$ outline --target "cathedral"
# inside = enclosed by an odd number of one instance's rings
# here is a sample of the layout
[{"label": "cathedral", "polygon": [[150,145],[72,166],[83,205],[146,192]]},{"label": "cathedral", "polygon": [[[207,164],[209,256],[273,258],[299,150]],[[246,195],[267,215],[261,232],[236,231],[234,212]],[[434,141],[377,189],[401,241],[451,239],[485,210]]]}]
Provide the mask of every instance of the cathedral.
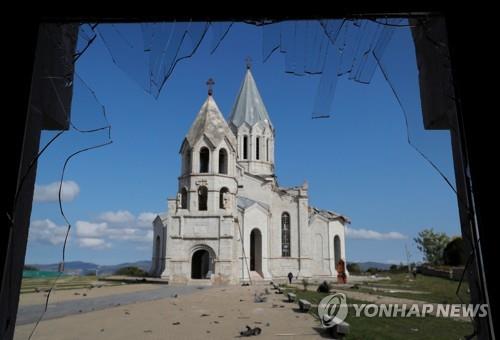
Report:
[{"label": "cathedral", "polygon": [[188,283],[198,280],[215,283],[235,283],[286,278],[290,271],[297,279],[336,279],[339,262],[345,263],[345,226],[350,222],[346,217],[331,211],[319,209],[309,205],[307,182],[295,187],[280,187],[276,178],[274,160],[275,130],[249,67],[246,73],[234,106],[227,122],[213,98],[210,79],[208,95],[180,147],[181,167],[176,197],[168,199],[167,213],[158,215],[153,222],[154,235],[151,275],[164,278],[173,283]]}]

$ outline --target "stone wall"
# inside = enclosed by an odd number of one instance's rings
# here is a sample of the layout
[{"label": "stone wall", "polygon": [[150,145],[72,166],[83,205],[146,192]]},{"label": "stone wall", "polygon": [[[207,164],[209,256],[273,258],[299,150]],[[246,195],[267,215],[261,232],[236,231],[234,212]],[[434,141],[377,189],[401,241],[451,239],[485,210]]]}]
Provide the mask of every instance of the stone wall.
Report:
[{"label": "stone wall", "polygon": [[438,277],[444,278],[456,281],[458,281],[461,279],[464,268],[465,267],[451,267],[447,269],[443,268],[435,268],[428,266],[421,266],[420,268],[419,266],[419,271],[422,275]]}]

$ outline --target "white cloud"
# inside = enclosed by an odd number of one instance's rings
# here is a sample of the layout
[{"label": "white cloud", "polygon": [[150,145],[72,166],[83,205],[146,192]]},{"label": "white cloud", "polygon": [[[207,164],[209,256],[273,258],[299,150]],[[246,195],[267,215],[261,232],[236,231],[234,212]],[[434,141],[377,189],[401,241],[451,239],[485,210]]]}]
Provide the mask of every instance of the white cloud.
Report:
[{"label": "white cloud", "polygon": [[149,212],[144,212],[140,214],[139,215],[137,219],[137,226],[140,227],[151,227],[152,225],[153,220],[155,219],[158,214],[157,213]]},{"label": "white cloud", "polygon": [[110,248],[111,244],[106,242],[104,239],[96,238],[79,238],[78,240],[79,246],[84,248],[101,249]]},{"label": "white cloud", "polygon": [[[59,198],[59,192],[60,182],[55,182],[45,185],[35,185],[34,202],[38,202],[42,203],[47,202],[58,202]],[[66,202],[67,201],[71,201],[79,194],[80,190],[79,186],[76,182],[72,181],[63,181],[61,191],[61,200]]]},{"label": "white cloud", "polygon": [[346,228],[346,233],[348,238],[357,239],[385,240],[399,240],[406,239],[408,237],[398,232],[391,232],[383,233],[372,230],[364,229],[360,229]]},{"label": "white cloud", "polygon": [[32,242],[46,243],[47,244],[58,245],[63,243],[66,235],[67,230],[67,226],[61,226],[57,225],[49,219],[39,220],[31,221],[30,225],[29,234],[29,240]]},{"label": "white cloud", "polygon": [[84,221],[80,221],[80,220],[76,222],[76,233],[78,237],[84,237],[82,238],[91,237],[101,237],[105,236],[108,232],[108,227],[107,223],[104,222],[100,223],[95,223]]},{"label": "white cloud", "polygon": [[135,218],[133,214],[126,210],[120,210],[115,212],[113,211],[108,211],[101,214],[100,213],[99,219],[106,222],[111,223],[128,223],[133,222]]},{"label": "white cloud", "polygon": [[[137,218],[127,210],[120,210],[115,212],[109,211],[100,214],[98,222],[79,220],[75,222],[76,231],[75,235],[79,246],[84,248],[101,249],[110,248],[115,241],[124,242],[128,242],[132,246],[149,246],[153,240],[153,232],[151,222],[158,214],[150,212],[142,212]],[[42,220],[32,221],[30,229],[30,240],[48,243],[55,245],[63,243],[67,228],[64,226],[58,226],[50,220]]]},{"label": "white cloud", "polygon": [[151,230],[145,232],[141,229],[131,228],[127,228],[123,229],[114,229],[110,230],[109,238],[115,240],[128,241],[146,243],[152,243],[153,237],[153,231]]}]

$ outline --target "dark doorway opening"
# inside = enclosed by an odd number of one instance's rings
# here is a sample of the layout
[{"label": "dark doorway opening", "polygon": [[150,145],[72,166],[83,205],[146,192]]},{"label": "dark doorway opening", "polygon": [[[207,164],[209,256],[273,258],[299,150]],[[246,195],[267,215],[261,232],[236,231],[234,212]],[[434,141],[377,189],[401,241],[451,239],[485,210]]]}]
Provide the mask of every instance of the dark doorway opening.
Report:
[{"label": "dark doorway opening", "polygon": [[192,271],[191,278],[194,279],[205,279],[210,278],[206,276],[208,276],[210,269],[210,255],[208,251],[204,249],[200,249],[195,252],[192,257],[192,268],[191,273]]},{"label": "dark doorway opening", "polygon": [[260,232],[257,228],[251,231],[250,240],[250,270],[255,271],[262,275],[262,237]]}]

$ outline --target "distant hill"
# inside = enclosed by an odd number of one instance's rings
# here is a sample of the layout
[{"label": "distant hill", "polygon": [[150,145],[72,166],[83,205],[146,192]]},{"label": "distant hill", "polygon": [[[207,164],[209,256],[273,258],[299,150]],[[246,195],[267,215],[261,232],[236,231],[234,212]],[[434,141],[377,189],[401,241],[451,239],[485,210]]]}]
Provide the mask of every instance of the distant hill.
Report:
[{"label": "distant hill", "polygon": [[[121,268],[129,266],[134,266],[146,271],[148,271],[151,267],[151,261],[146,260],[144,261],[130,262],[113,265],[105,265],[99,266],[98,264],[79,261],[73,261],[65,262],[65,273],[77,275],[82,275],[88,272],[94,272],[97,268],[99,275],[108,275],[112,274]],[[370,268],[376,268],[380,270],[388,270],[392,264],[376,262],[357,262],[363,272]],[[28,264],[42,271],[58,271],[58,266],[57,262],[52,264]]]},{"label": "distant hill", "polygon": [[371,262],[357,262],[357,263],[362,271],[365,271],[370,268],[375,268],[381,270],[389,270],[390,266],[394,264],[390,263],[387,263]]},{"label": "distant hill", "polygon": [[[130,266],[134,266],[142,269],[148,272],[151,266],[151,261],[142,261],[122,263],[115,265],[103,265],[101,266],[97,264],[79,261],[69,261],[65,263],[64,272],[68,274],[82,275],[88,272],[94,272],[97,268],[99,275],[108,275],[113,273],[120,268]],[[34,267],[39,270],[44,271],[58,271],[58,263],[54,263],[52,264],[30,264],[28,265]]]}]

